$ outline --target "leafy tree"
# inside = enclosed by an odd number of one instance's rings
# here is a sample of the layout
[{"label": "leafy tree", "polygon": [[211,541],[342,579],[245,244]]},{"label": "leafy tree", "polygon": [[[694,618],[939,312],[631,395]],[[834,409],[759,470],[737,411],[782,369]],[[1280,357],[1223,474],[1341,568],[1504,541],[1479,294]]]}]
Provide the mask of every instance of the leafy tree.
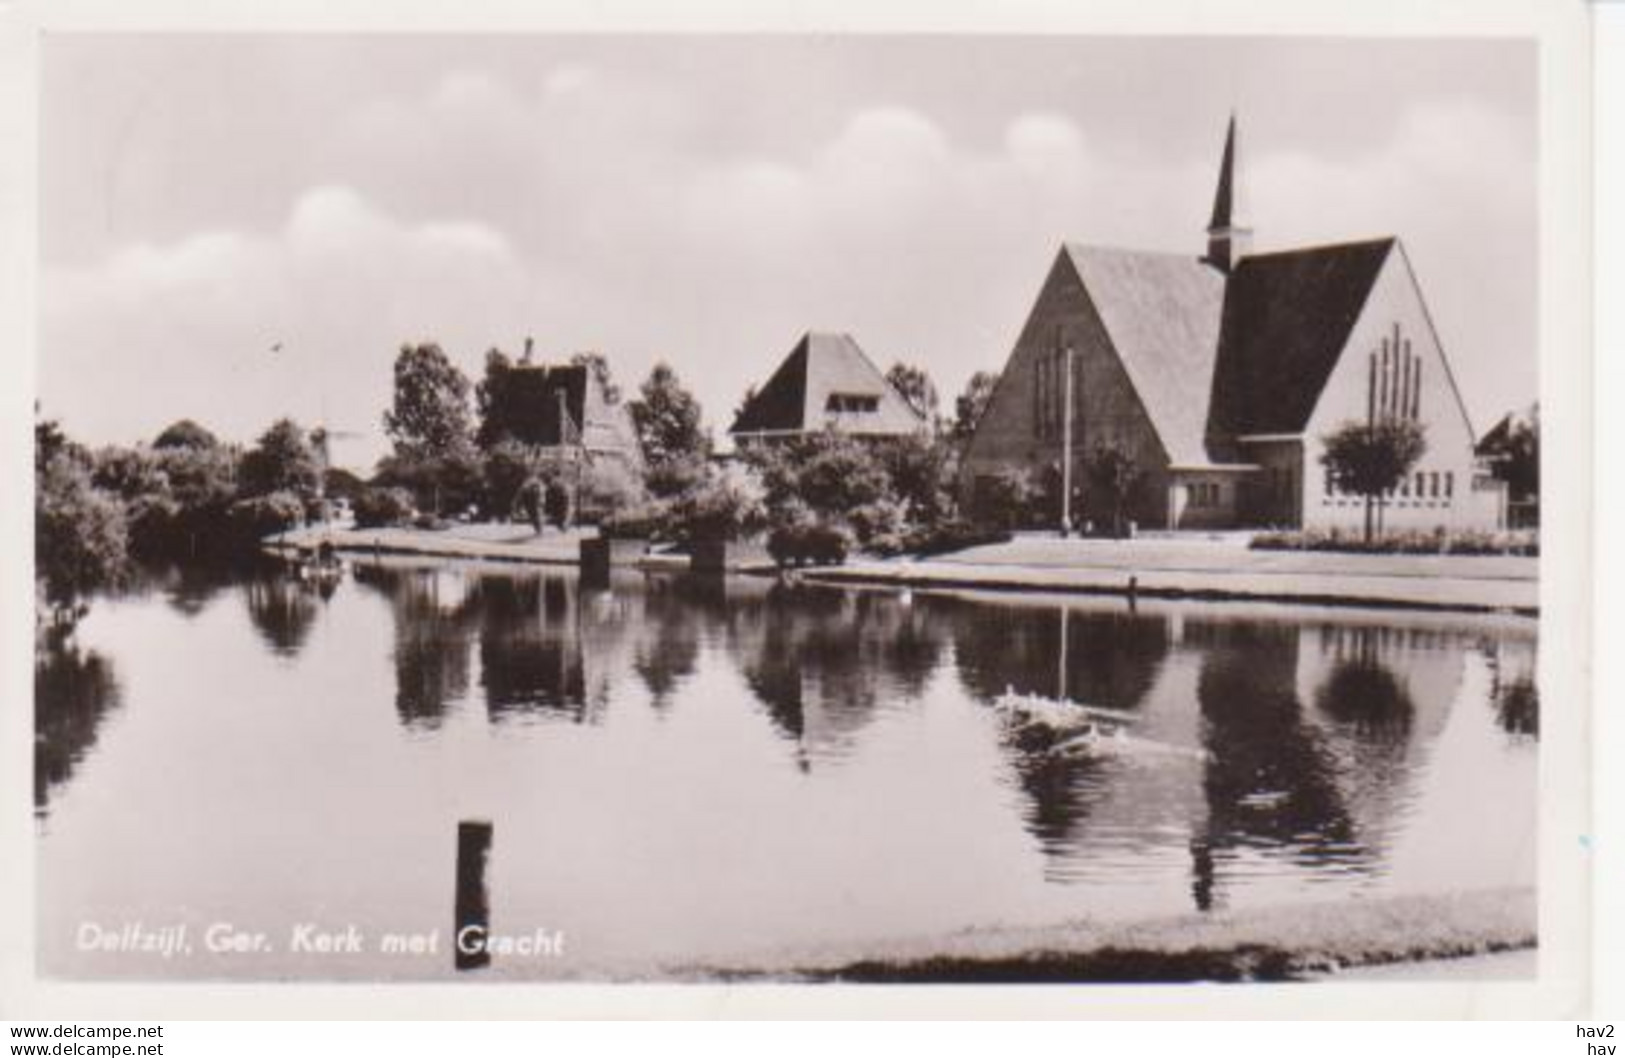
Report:
[{"label": "leafy tree", "polygon": [[499,349],[493,348],[487,352],[483,380],[476,386],[476,400],[479,423],[475,441],[482,451],[491,452],[501,443],[517,434],[518,409],[512,397],[512,387],[508,384],[515,366],[511,359]]},{"label": "leafy tree", "polygon": [[535,449],[511,439],[504,439],[495,443],[485,452],[482,462],[482,479],[483,483],[482,508],[486,517],[506,520],[520,515],[516,502],[521,489],[538,471],[538,456]]},{"label": "leafy tree", "polygon": [[936,387],[926,371],[918,367],[898,362],[893,364],[886,374],[886,379],[918,414],[935,430],[938,421],[939,399]]},{"label": "leafy tree", "polygon": [[1507,483],[1510,498],[1516,502],[1538,497],[1540,485],[1540,430],[1539,403],[1531,406],[1526,416],[1516,419],[1509,430],[1502,453],[1503,457],[1495,466],[1495,476]]},{"label": "leafy tree", "polygon": [[[90,455],[84,447],[70,440],[55,420],[35,419],[35,470],[38,475],[59,455],[66,455],[83,466],[88,466],[91,461]],[[36,401],[36,413],[39,406]]]},{"label": "leafy tree", "polygon": [[608,361],[602,354],[594,351],[578,352],[572,356],[570,362],[572,366],[587,367],[600,384],[605,400],[612,405],[621,401],[621,391],[613,380]]},{"label": "leafy tree", "polygon": [[400,488],[376,488],[368,487],[354,498],[353,504],[357,527],[367,528],[398,525],[407,521],[413,513],[411,494]]},{"label": "leafy tree", "polygon": [[965,388],[955,401],[955,415],[950,432],[955,441],[965,444],[972,437],[986,409],[1000,376],[998,372],[977,371],[968,381]]},{"label": "leafy tree", "polygon": [[1382,497],[1396,488],[1426,451],[1425,431],[1421,424],[1409,419],[1386,416],[1371,422],[1348,422],[1322,439],[1324,450],[1320,461],[1328,469],[1335,487],[1365,498],[1364,538],[1369,543],[1374,535],[1374,525],[1380,522]]},{"label": "leafy tree", "polygon": [[709,441],[701,426],[702,411],[698,401],[682,384],[674,370],[664,362],[656,364],[640,387],[640,396],[628,404],[646,459],[653,464],[708,451]]},{"label": "leafy tree", "polygon": [[1117,445],[1097,445],[1088,462],[1086,469],[1091,495],[1097,509],[1108,523],[1113,536],[1123,536],[1126,523],[1126,515],[1144,479],[1143,471],[1127,452]]},{"label": "leafy tree", "polygon": [[879,461],[889,481],[889,492],[910,522],[932,522],[950,517],[954,514],[954,481],[957,467],[951,448],[936,436],[913,434],[869,443],[870,450]]},{"label": "leafy tree", "polygon": [[118,581],[127,570],[128,534],[124,508],[115,495],[94,486],[89,469],[70,452],[65,441],[37,472],[35,486],[35,575],[56,625],[68,624],[83,612],[82,598],[92,591]]},{"label": "leafy tree", "polygon": [[274,423],[259,439],[255,447],[243,457],[239,479],[242,494],[246,496],[263,495],[280,491],[291,492],[307,502],[317,495],[321,471],[318,459],[303,430],[292,419],[283,418]]},{"label": "leafy tree", "polygon": [[1027,519],[1034,505],[1041,501],[1042,491],[1028,468],[1007,466],[979,481],[974,493],[975,517],[980,523],[997,525],[1005,529],[1016,529]]},{"label": "leafy tree", "polygon": [[218,447],[219,441],[214,434],[191,419],[182,419],[166,427],[153,442],[153,448],[159,450],[182,448],[204,449]]},{"label": "leafy tree", "polygon": [[760,477],[769,509],[776,512],[799,503],[815,514],[838,519],[857,508],[892,496],[892,482],[874,450],[863,442],[833,430],[746,449],[744,456]]},{"label": "leafy tree", "polygon": [[384,415],[384,424],[398,456],[413,459],[436,459],[462,453],[468,446],[470,434],[469,411],[470,382],[435,343],[403,345],[394,365],[394,391],[392,407]]},{"label": "leafy tree", "polygon": [[152,452],[144,449],[109,446],[95,452],[92,481],[97,487],[108,491],[126,501],[167,491],[167,479],[160,461]]},{"label": "leafy tree", "polygon": [[710,449],[710,440],[701,425],[701,405],[682,384],[674,370],[666,363],[657,363],[640,387],[640,396],[628,404],[649,473],[647,485],[658,496],[676,495],[697,483]]},{"label": "leafy tree", "polygon": [[470,446],[466,445],[445,455],[412,454],[387,456],[380,461],[371,484],[383,488],[402,488],[410,492],[419,508],[438,515],[446,511],[458,512],[480,503],[483,495],[483,478],[481,461]]}]

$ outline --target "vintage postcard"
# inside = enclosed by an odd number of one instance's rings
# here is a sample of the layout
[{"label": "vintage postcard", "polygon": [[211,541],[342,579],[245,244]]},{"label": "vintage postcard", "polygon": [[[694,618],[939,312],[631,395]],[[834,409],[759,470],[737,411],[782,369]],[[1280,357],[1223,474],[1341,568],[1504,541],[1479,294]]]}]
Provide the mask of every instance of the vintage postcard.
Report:
[{"label": "vintage postcard", "polygon": [[6,805],[6,979],[21,1008],[322,1012],[341,986],[382,1014],[714,1012],[719,995],[757,1011],[1112,1014],[1131,995],[1142,1015],[1560,1014],[1582,1010],[1587,967],[1585,388],[1583,219],[1583,5],[1488,4],[1479,23],[1419,11],[1240,5],[1237,22],[1170,22],[1164,13],[776,24],[728,13],[603,24],[537,14],[421,25],[250,17],[18,23],[25,139],[18,344],[7,348],[34,502],[8,522],[7,751],[32,777]]}]

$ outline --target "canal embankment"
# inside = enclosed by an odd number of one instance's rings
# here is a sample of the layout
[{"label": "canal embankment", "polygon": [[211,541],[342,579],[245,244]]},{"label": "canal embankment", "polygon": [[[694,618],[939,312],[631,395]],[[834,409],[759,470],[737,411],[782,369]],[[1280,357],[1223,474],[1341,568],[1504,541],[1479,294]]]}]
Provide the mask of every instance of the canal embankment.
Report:
[{"label": "canal embankment", "polygon": [[[948,936],[775,954],[722,966],[692,967],[675,971],[677,977],[890,983],[1120,983],[1313,980],[1380,967],[1392,979],[1428,980],[1436,976],[1470,977],[1477,966],[1488,976],[1504,977],[1509,970],[1494,956],[1534,952],[1537,944],[1536,899],[1532,889],[1519,888],[1348,900],[1232,911],[1215,911],[1126,923],[1080,921],[1042,927],[1001,927],[970,930]],[[1533,958],[1513,959],[1513,968],[1532,966]]]},{"label": "canal embankment", "polygon": [[1381,554],[1252,550],[1236,539],[1191,539],[1101,540],[1032,535],[925,559],[856,560],[839,567],[806,571],[806,578],[835,583],[875,583],[911,587],[936,587],[1119,594],[1171,598],[1258,600],[1303,604],[1380,606],[1537,614],[1539,609],[1538,558],[1524,556]]},{"label": "canal embankment", "polygon": [[[1539,608],[1538,557],[1502,555],[1374,554],[1249,549],[1239,536],[1108,540],[1024,534],[1007,541],[926,558],[855,558],[840,566],[807,567],[794,575],[813,582],[1123,595],[1165,598],[1266,601],[1298,604],[1377,606],[1537,615]],[[550,530],[538,533],[528,525],[472,524],[439,529],[310,527],[276,535],[266,542],[273,548],[309,551],[325,541],[338,551],[575,566],[580,560],[582,541],[595,535],[592,530]],[[775,570],[762,547],[733,548],[727,567],[741,573],[772,574]],[[684,556],[650,553],[631,560],[631,564],[658,569],[686,568]]]}]

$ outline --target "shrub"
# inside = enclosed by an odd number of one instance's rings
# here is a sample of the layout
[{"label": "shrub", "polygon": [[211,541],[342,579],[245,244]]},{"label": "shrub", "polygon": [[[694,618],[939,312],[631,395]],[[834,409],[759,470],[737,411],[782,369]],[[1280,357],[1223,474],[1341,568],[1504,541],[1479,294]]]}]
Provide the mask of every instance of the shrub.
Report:
[{"label": "shrub", "polygon": [[259,539],[293,528],[303,523],[305,512],[304,500],[297,493],[287,490],[280,490],[238,501],[229,507],[229,520],[239,535]]},{"label": "shrub", "polygon": [[1027,468],[1003,467],[995,473],[978,479],[973,498],[976,521],[1006,529],[1011,529],[1034,520],[1036,509],[1045,504],[1044,489],[1034,480],[1034,476]]},{"label": "shrub", "polygon": [[972,547],[1008,542],[1011,538],[1011,533],[1004,530],[987,528],[962,519],[957,519],[936,525],[921,528],[905,537],[904,548],[906,552],[924,557],[957,551]]},{"label": "shrub", "polygon": [[356,526],[360,528],[371,528],[404,524],[412,515],[413,509],[410,493],[400,487],[367,488],[352,500]]},{"label": "shrub", "polygon": [[895,500],[881,499],[857,507],[848,512],[846,519],[859,543],[867,547],[881,549],[891,546],[901,546],[906,523],[906,514],[902,503]]},{"label": "shrub", "polygon": [[633,468],[623,460],[615,458],[603,458],[595,461],[586,469],[582,490],[582,514],[591,516],[593,520],[600,521],[622,510],[632,508],[642,503],[645,498],[644,488]]},{"label": "shrub", "polygon": [[671,533],[671,504],[662,501],[654,500],[620,510],[604,518],[599,524],[601,535],[614,539],[663,539]]},{"label": "shrub", "polygon": [[742,485],[731,482],[719,476],[711,476],[705,483],[680,496],[670,507],[670,530],[674,539],[684,543],[700,539],[734,540],[760,532],[766,522],[766,512],[759,497]]},{"label": "shrub", "polygon": [[825,565],[838,565],[845,562],[851,542],[846,531],[838,526],[822,522],[782,524],[770,532],[767,542],[768,552],[779,567],[801,566],[806,564]]},{"label": "shrub", "polygon": [[1363,532],[1341,528],[1276,531],[1255,534],[1250,543],[1251,548],[1262,550],[1291,550],[1382,554],[1439,554],[1539,556],[1538,535],[1532,531],[1447,530],[1441,527],[1427,530],[1399,530],[1366,537]]}]

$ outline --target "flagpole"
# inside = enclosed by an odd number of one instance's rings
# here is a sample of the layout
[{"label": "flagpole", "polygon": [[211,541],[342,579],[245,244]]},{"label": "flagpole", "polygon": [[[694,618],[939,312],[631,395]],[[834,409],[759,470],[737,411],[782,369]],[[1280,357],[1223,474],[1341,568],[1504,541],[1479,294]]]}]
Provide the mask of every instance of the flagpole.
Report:
[{"label": "flagpole", "polygon": [[1062,344],[1060,350],[1064,362],[1063,403],[1062,481],[1061,536],[1069,536],[1072,526],[1071,502],[1072,496],[1073,377],[1073,355],[1070,345]]}]

